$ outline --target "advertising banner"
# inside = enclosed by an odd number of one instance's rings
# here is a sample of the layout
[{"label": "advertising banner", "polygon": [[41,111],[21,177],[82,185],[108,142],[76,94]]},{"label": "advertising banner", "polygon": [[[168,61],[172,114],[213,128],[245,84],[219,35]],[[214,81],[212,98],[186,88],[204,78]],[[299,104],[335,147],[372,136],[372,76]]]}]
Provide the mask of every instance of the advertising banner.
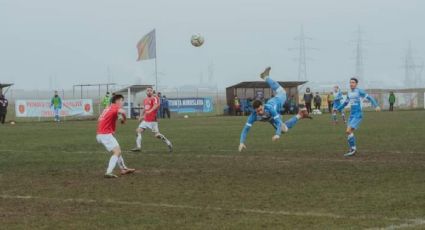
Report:
[{"label": "advertising banner", "polygon": [[[395,101],[394,105],[396,108],[405,109],[409,109],[418,108],[418,93],[395,93],[396,100]],[[384,95],[383,93],[384,104],[384,108],[389,108],[389,93],[385,93]]]},{"label": "advertising banner", "polygon": [[168,99],[169,103],[169,107],[170,111],[180,113],[195,113],[197,112],[202,113],[206,113],[213,112],[213,102],[212,98],[170,98]]},{"label": "advertising banner", "polygon": [[[51,107],[51,100],[16,100],[15,107],[16,117],[54,117],[54,112],[53,107]],[[60,116],[93,116],[93,103],[91,99],[77,99],[73,100],[62,100],[62,108],[60,111]]]}]

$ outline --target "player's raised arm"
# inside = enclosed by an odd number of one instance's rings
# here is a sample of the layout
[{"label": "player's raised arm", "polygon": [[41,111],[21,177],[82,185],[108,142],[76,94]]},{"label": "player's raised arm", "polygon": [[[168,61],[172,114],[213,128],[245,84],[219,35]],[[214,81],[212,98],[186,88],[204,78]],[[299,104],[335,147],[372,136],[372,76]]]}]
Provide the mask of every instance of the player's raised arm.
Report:
[{"label": "player's raised arm", "polygon": [[374,98],[367,94],[364,90],[360,89],[359,88],[359,93],[361,97],[366,99],[371,102],[372,106],[378,111],[380,110],[379,104],[377,102]]},{"label": "player's raised arm", "polygon": [[124,109],[120,108],[118,111],[118,114],[121,115],[122,119],[121,122],[123,125],[126,121],[126,111]]},{"label": "player's raised arm", "polygon": [[253,124],[256,120],[256,114],[254,113],[252,113],[248,118],[247,122],[244,127],[241,133],[240,140],[240,144],[239,149],[240,153],[245,147],[246,149],[245,143],[247,136],[248,133]]}]

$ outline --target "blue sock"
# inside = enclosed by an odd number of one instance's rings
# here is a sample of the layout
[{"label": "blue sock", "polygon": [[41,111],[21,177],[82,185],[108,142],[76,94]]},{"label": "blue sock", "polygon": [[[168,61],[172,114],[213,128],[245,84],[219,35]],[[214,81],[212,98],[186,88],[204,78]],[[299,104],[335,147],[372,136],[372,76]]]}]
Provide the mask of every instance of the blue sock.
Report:
[{"label": "blue sock", "polygon": [[273,91],[275,91],[279,88],[281,87],[278,83],[269,77],[268,78],[267,76],[266,81]]},{"label": "blue sock", "polygon": [[285,124],[289,129],[293,127],[294,127],[298,120],[297,116],[293,116],[293,117],[286,121],[285,120]]},{"label": "blue sock", "polygon": [[356,139],[353,133],[349,134],[351,135],[348,135],[347,139],[350,149],[356,149]]}]

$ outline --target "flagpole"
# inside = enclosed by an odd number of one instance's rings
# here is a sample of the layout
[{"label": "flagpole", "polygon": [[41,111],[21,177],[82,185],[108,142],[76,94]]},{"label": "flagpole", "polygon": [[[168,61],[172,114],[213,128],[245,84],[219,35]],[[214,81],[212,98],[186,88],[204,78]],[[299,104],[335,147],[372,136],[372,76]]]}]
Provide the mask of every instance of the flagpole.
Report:
[{"label": "flagpole", "polygon": [[155,57],[155,82],[156,80],[155,87],[156,93],[158,93],[158,78],[157,63],[157,57]]},{"label": "flagpole", "polygon": [[155,85],[156,93],[158,93],[158,77],[157,62],[157,58],[158,54],[157,49],[157,44],[156,33],[156,29],[154,29],[155,33],[154,31],[155,35],[155,81],[156,81]]}]

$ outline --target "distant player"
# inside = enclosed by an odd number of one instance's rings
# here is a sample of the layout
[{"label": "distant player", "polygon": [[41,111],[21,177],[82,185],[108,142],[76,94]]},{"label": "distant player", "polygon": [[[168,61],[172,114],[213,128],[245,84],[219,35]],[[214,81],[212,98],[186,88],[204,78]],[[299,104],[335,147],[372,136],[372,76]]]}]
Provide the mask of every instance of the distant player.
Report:
[{"label": "distant player", "polygon": [[126,167],[124,160],[121,154],[121,150],[119,145],[117,141],[114,136],[116,128],[116,122],[118,118],[119,114],[123,117],[121,123],[124,124],[126,119],[125,111],[121,108],[124,102],[124,97],[118,94],[111,97],[111,105],[110,105],[104,109],[98,120],[97,134],[96,138],[99,143],[103,144],[107,151],[112,153],[106,173],[104,178],[115,178],[119,177],[112,172],[118,163],[118,165],[121,171],[121,175],[132,173],[136,170],[132,169]]},{"label": "distant player", "polygon": [[137,152],[141,151],[142,145],[142,135],[146,129],[150,129],[154,133],[155,137],[163,141],[167,146],[170,152],[174,149],[172,144],[164,135],[160,133],[157,120],[158,111],[160,107],[160,102],[158,97],[154,93],[153,89],[150,86],[146,91],[147,96],[143,102],[144,108],[143,113],[140,114],[139,121],[140,123],[136,131],[137,135],[136,142],[136,147],[130,151]]},{"label": "distant player", "polygon": [[243,149],[246,149],[245,141],[248,133],[254,122],[259,121],[265,122],[269,122],[273,126],[275,130],[275,134],[272,138],[272,141],[276,141],[279,140],[282,133],[285,133],[296,124],[299,119],[310,118],[308,112],[306,108],[300,108],[299,113],[285,122],[284,123],[281,119],[280,113],[286,100],[286,93],[283,87],[282,87],[275,81],[270,78],[269,75],[271,68],[267,67],[263,73],[261,73],[261,78],[265,80],[275,93],[275,96],[267,101],[267,103],[263,106],[263,102],[259,100],[255,100],[253,103],[254,112],[248,117],[248,120],[243,129],[241,134],[240,141],[239,149],[240,153]]},{"label": "distant player", "polygon": [[362,122],[363,116],[362,107],[361,103],[363,98],[369,100],[373,106],[377,110],[375,111],[380,111],[380,108],[375,99],[369,96],[364,90],[357,88],[358,82],[358,78],[350,78],[350,89],[348,93],[347,98],[340,106],[336,108],[338,111],[342,111],[349,103],[351,107],[351,111],[346,131],[349,148],[349,152],[343,155],[349,157],[355,155],[357,150],[356,144],[356,140],[354,135],[354,131],[358,129],[361,122]]},{"label": "distant player", "polygon": [[54,96],[51,100],[51,108],[53,108],[54,116],[54,121],[59,122],[60,122],[60,112],[62,108],[62,100],[59,96],[57,91],[54,92]]},{"label": "distant player", "polygon": [[[344,99],[343,96],[342,92],[337,84],[334,87],[334,101],[332,115],[332,119],[335,125],[336,124],[338,123],[337,116],[338,111],[337,108],[342,104]],[[342,119],[345,125],[346,121],[346,118],[344,110],[342,110],[341,113]]]}]

